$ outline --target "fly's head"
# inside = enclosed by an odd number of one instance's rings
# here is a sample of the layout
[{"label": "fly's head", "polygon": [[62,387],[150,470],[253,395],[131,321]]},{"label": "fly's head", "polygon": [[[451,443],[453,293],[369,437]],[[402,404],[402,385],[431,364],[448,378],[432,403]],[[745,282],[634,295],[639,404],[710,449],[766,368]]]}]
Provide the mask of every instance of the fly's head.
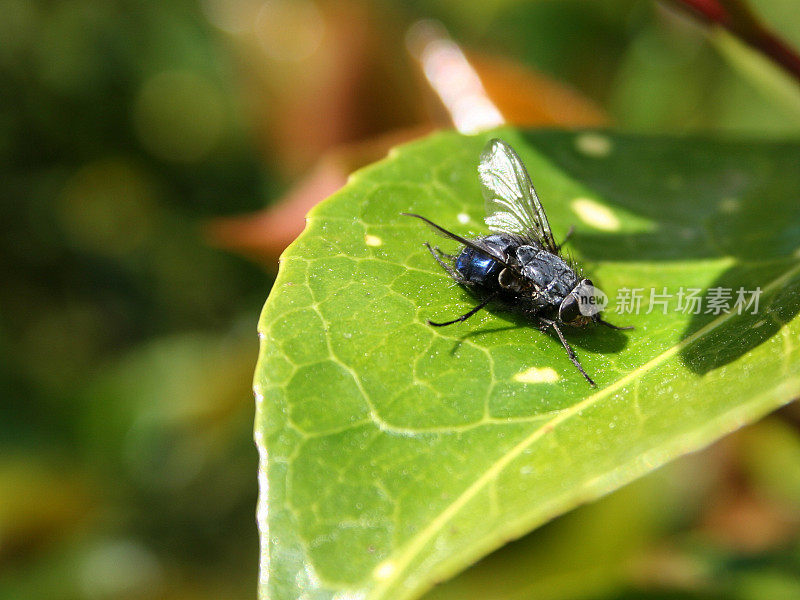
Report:
[{"label": "fly's head", "polygon": [[558,310],[558,321],[579,327],[583,327],[597,320],[608,301],[604,293],[595,287],[590,279],[582,279],[564,299],[561,303]]}]

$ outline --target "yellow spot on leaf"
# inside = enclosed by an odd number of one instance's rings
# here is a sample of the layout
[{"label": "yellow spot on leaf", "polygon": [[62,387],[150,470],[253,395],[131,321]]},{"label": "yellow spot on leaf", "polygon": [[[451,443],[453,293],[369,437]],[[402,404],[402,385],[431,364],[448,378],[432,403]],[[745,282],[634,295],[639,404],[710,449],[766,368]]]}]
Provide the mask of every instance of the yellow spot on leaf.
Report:
[{"label": "yellow spot on leaf", "polygon": [[379,236],[369,235],[365,235],[365,242],[367,246],[377,247],[382,245],[382,240]]},{"label": "yellow spot on leaf", "polygon": [[571,206],[573,210],[582,221],[588,225],[606,231],[617,231],[621,228],[621,224],[617,216],[608,208],[589,198],[578,198],[572,201]]},{"label": "yellow spot on leaf", "polygon": [[392,576],[396,568],[395,564],[391,561],[384,561],[377,566],[374,571],[374,578],[380,580],[384,580]]},{"label": "yellow spot on leaf", "polygon": [[582,133],[575,138],[575,145],[578,151],[585,155],[598,158],[604,157],[610,154],[612,147],[612,141],[607,137],[597,133]]},{"label": "yellow spot on leaf", "polygon": [[513,376],[514,380],[521,383],[555,383],[561,378],[554,369],[549,367],[540,368],[532,367]]}]

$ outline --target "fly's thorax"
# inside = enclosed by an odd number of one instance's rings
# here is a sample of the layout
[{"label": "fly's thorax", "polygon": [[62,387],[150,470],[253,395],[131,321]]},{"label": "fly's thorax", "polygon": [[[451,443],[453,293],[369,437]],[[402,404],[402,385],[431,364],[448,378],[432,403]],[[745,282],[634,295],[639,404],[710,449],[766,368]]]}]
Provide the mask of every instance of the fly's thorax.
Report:
[{"label": "fly's thorax", "polygon": [[542,250],[532,245],[520,245],[516,250],[516,255],[519,262],[523,267],[534,261]]},{"label": "fly's thorax", "polygon": [[512,235],[501,233],[495,233],[478,239],[487,244],[492,245],[504,250],[508,250],[511,246],[518,245]]},{"label": "fly's thorax", "polygon": [[533,246],[520,246],[516,252],[523,277],[533,283],[536,293],[549,303],[558,305],[575,287],[579,281],[578,277],[568,264],[560,257],[544,250],[539,249]]}]

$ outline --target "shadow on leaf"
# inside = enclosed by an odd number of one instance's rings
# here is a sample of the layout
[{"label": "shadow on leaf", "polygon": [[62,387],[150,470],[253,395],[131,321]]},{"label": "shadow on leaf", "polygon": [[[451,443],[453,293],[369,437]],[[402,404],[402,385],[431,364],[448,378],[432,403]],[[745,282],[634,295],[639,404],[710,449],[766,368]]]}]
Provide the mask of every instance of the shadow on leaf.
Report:
[{"label": "shadow on leaf", "polygon": [[[797,267],[795,253],[800,244],[800,205],[797,201],[800,184],[800,172],[796,168],[800,153],[797,143],[767,144],[747,141],[713,142],[697,138],[688,146],[686,140],[616,136],[608,157],[585,157],[576,148],[573,138],[551,132],[534,132],[525,137],[571,180],[579,182],[586,192],[608,206],[650,222],[652,229],[625,233],[577,232],[573,243],[581,255],[595,261],[631,261],[644,262],[685,261],[731,257],[741,262],[723,273],[709,288],[731,288],[735,301],[737,289],[763,289],[771,282],[780,282],[761,297],[758,314],[732,314],[680,352],[687,367],[700,375],[732,362],[771,337],[800,310],[797,277],[784,282],[780,279]],[[717,314],[693,314],[681,339],[686,340],[719,318]],[[652,164],[652,168],[632,170],[630,164]],[[623,160],[630,153],[631,161]]]},{"label": "shadow on leaf", "polygon": [[[681,350],[681,357],[686,366],[695,373],[704,374],[736,360],[773,336],[800,311],[800,273],[796,273],[785,282],[780,279],[793,268],[797,270],[798,262],[785,260],[770,265],[748,266],[737,266],[724,273],[710,288],[725,288],[733,290],[732,313],[728,315],[699,314],[693,315],[683,336],[686,341],[706,327],[712,326],[715,321],[720,322]],[[762,292],[758,301],[758,307],[743,305],[741,313],[733,307],[739,287],[749,292],[760,288]],[[780,282],[771,288],[767,288],[770,282]],[[704,297],[709,295],[706,289]]]},{"label": "shadow on leaf", "polygon": [[[599,325],[593,325],[583,328],[577,328],[566,325],[561,325],[562,330],[570,345],[588,350],[593,353],[608,354],[620,352],[627,345],[627,336],[622,332]],[[550,329],[544,332],[540,330],[535,320],[509,310],[495,309],[493,308],[489,311],[513,323],[509,326],[476,328],[461,336],[462,340],[508,331],[522,329],[528,329],[532,336],[546,335],[554,340],[559,347],[560,342],[554,332]]]}]

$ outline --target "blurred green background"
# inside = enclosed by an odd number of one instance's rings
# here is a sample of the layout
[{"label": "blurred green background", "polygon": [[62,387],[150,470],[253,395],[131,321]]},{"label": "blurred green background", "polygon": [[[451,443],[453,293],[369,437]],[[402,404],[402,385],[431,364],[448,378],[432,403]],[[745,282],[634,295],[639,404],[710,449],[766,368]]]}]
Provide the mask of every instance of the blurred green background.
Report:
[{"label": "blurred green background", "polygon": [[[257,349],[255,321],[272,282],[281,243],[237,239],[238,230],[214,236],[214,219],[261,210],[300,186],[305,203],[317,193],[301,188],[320,161],[347,146],[413,127],[444,126],[404,44],[405,29],[420,18],[437,18],[464,49],[547,77],[599,107],[613,127],[640,132],[796,137],[800,132],[799,96],[772,77],[749,51],[664,4],[639,0],[584,1],[218,0],[0,0],[0,274],[0,598],[45,599],[253,598],[256,588],[258,555],[255,516],[257,455],[251,441],[253,405],[250,387]],[[603,585],[581,591],[555,582],[545,597],[799,598],[800,444],[798,411],[791,408],[653,480],[664,501],[633,537],[640,541],[615,554]],[[594,522],[590,506],[518,542],[517,556],[555,536],[571,546],[602,543],[571,522]],[[796,47],[800,46],[800,15],[795,0],[757,0],[752,8]],[[627,491],[602,502],[622,514],[639,513],[648,496]],[[299,227],[301,222],[277,215],[278,227]]]}]

